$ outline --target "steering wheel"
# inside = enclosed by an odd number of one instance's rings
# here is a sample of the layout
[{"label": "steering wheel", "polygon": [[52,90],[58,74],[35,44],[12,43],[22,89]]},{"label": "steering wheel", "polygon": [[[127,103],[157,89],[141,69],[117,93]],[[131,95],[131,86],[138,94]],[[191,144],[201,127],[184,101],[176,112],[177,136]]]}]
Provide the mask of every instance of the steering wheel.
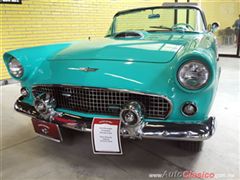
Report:
[{"label": "steering wheel", "polygon": [[189,31],[190,30],[195,31],[195,30],[191,25],[184,23],[178,23],[174,25],[171,27],[174,31],[174,29],[178,30]]}]

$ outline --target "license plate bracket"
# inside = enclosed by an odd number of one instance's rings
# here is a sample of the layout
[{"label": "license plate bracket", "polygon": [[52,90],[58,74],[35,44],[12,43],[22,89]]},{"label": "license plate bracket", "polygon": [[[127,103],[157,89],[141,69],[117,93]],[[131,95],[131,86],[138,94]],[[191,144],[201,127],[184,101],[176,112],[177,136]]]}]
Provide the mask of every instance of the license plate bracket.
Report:
[{"label": "license plate bracket", "polygon": [[56,142],[61,142],[63,141],[60,129],[58,124],[53,123],[37,119],[33,118],[32,117],[32,122],[35,132],[42,137],[46,138],[50,140],[52,140]]}]

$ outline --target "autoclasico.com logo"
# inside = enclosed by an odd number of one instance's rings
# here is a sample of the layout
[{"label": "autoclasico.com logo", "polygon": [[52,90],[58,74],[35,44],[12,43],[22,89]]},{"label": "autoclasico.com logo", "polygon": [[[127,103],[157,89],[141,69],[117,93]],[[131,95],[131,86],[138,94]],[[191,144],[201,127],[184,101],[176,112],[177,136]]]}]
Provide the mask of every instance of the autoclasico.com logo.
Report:
[{"label": "autoclasico.com logo", "polygon": [[154,173],[149,174],[149,178],[178,178],[191,179],[195,178],[206,179],[210,179],[227,178],[234,178],[234,174],[219,173],[207,172],[204,171],[200,172],[187,170],[185,171],[168,171],[166,170],[161,173],[156,174],[152,174]]}]

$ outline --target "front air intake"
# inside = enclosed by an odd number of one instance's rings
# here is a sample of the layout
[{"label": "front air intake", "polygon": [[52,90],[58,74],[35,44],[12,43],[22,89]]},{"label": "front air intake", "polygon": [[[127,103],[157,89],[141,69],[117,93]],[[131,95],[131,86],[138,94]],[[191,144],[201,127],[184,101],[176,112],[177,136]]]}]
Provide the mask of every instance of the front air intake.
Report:
[{"label": "front air intake", "polygon": [[172,106],[170,101],[165,97],[160,95],[139,93],[140,92],[133,92],[125,90],[104,89],[100,88],[75,86],[51,85],[40,85],[33,87],[33,93],[35,97],[43,93],[48,93],[52,95],[56,99],[57,107],[58,108],[66,109],[85,113],[96,114],[100,114],[120,116],[119,115],[121,108],[127,104],[132,101],[137,102],[141,104],[144,110],[144,114],[145,118],[166,119],[171,111]]}]

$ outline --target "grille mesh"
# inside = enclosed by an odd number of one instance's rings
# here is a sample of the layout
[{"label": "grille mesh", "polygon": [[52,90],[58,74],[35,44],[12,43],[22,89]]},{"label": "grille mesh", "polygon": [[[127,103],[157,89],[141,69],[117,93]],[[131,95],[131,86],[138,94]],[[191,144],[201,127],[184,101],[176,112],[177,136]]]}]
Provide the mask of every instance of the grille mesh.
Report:
[{"label": "grille mesh", "polygon": [[99,114],[114,115],[118,116],[120,112],[120,108],[124,105],[131,101],[136,101],[142,104],[144,108],[144,114],[146,118],[152,118],[165,119],[169,114],[171,109],[171,105],[169,101],[163,97],[159,96],[139,94],[131,92],[115,90],[97,88],[83,87],[67,86],[57,85],[41,85],[33,87],[33,91],[34,97],[42,93],[49,93],[53,95],[57,102],[57,108],[61,108],[81,112]]}]

